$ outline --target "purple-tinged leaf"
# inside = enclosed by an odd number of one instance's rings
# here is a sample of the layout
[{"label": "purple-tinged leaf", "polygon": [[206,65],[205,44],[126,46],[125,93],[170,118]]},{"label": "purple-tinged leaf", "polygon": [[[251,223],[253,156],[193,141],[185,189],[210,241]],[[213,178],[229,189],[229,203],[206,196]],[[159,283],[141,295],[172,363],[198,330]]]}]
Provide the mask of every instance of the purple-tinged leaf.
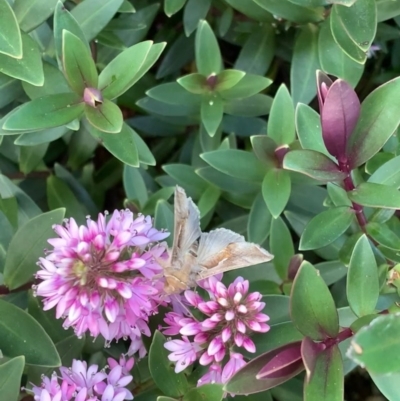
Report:
[{"label": "purple-tinged leaf", "polygon": [[288,276],[289,280],[294,280],[295,277],[303,261],[303,254],[294,254],[290,260],[288,270]]},{"label": "purple-tinged leaf", "polygon": [[301,353],[306,372],[306,379],[308,383],[313,374],[317,360],[318,355],[327,347],[321,342],[315,342],[308,337],[304,337],[301,346]]},{"label": "purple-tinged leaf", "polygon": [[382,85],[373,91],[362,103],[360,117],[357,125],[350,139],[347,150],[347,153],[351,170],[363,164],[378,152],[392,135],[400,123],[400,76]]},{"label": "purple-tinged leaf", "polygon": [[[248,363],[233,376],[224,386],[224,390],[232,394],[245,395],[261,392],[277,386],[281,384],[300,373],[304,368],[300,355],[300,351],[301,341],[287,344],[261,355]],[[258,374],[267,366],[270,367],[263,372],[266,374],[262,379],[257,379]]]},{"label": "purple-tinged leaf", "polygon": [[346,148],[348,140],[356,125],[360,114],[360,102],[357,95],[351,86],[343,80],[339,79],[334,82],[330,87],[324,100],[321,114],[322,134],[325,145],[328,151],[340,161],[346,162]]},{"label": "purple-tinged leaf", "polygon": [[321,71],[322,70],[317,70],[316,76],[317,82],[317,91],[318,97],[319,107],[320,113],[321,111],[328,91],[333,82],[328,76],[328,75]]},{"label": "purple-tinged leaf", "polygon": [[291,294],[290,309],[292,320],[299,331],[306,336],[314,340],[322,340],[336,337],[339,331],[338,315],[333,298],[327,286],[317,270],[309,263],[305,261],[302,264],[294,281]]},{"label": "purple-tinged leaf", "polygon": [[287,153],[283,161],[283,168],[289,170],[296,171],[310,177],[324,182],[337,181],[343,180],[346,176],[346,174],[339,170],[339,166],[325,155],[316,151],[310,150],[294,150]]}]

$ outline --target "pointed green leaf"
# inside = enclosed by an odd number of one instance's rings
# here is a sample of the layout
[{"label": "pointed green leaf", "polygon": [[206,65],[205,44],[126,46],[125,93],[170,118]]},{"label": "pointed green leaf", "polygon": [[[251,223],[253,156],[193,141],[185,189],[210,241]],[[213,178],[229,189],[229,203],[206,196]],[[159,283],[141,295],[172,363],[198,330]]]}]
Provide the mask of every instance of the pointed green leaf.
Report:
[{"label": "pointed green leaf", "polygon": [[349,197],[352,201],[364,206],[392,209],[400,209],[400,192],[396,188],[384,185],[373,183],[366,182],[368,183],[363,183],[358,186],[352,191],[347,193]]},{"label": "pointed green leaf", "polygon": [[20,169],[24,174],[28,174],[34,170],[41,162],[48,148],[49,143],[44,143],[39,145],[31,146],[22,146],[20,149]]},{"label": "pointed green leaf", "polygon": [[164,3],[164,11],[167,16],[170,17],[181,9],[182,9],[186,2],[186,0],[165,0]]},{"label": "pointed green leaf", "polygon": [[203,400],[212,401],[222,401],[224,394],[224,392],[222,384],[204,384],[204,385],[190,389],[183,397],[182,401],[205,401]]},{"label": "pointed green leaf", "polygon": [[202,100],[201,107],[201,120],[207,132],[210,136],[214,136],[222,121],[224,108],[223,102],[221,98],[215,95],[211,96],[204,96]]},{"label": "pointed green leaf", "polygon": [[316,269],[308,262],[304,261],[299,270],[293,283],[291,295],[291,313],[292,321],[300,332],[311,339],[319,341],[330,337],[335,338],[339,331],[339,324],[337,311],[331,293]]},{"label": "pointed green leaf", "polygon": [[369,177],[368,182],[380,184],[398,188],[396,189],[400,188],[400,156],[396,156],[382,165]]},{"label": "pointed green leaf", "polygon": [[346,174],[340,171],[338,166],[329,158],[323,154],[313,150],[293,150],[286,154],[283,161],[283,167],[288,170],[296,171],[318,180],[323,181],[334,181],[343,180],[346,176]]},{"label": "pointed green leaf", "polygon": [[353,250],[350,261],[349,269],[347,277],[347,297],[350,307],[357,316],[364,316],[374,312],[379,295],[379,286],[378,269],[374,254],[368,239],[366,235],[362,235],[357,242]]},{"label": "pointed green leaf", "polygon": [[1,318],[0,327],[0,347],[4,356],[11,358],[24,355],[26,364],[30,365],[48,367],[57,367],[61,365],[60,359],[56,349],[50,338],[41,326],[26,312],[14,305],[1,299],[0,302],[0,314]]},{"label": "pointed green leaf", "polygon": [[21,386],[21,380],[25,365],[25,360],[24,356],[19,356],[7,361],[6,361],[0,365],[0,392],[4,398],[4,400],[11,401],[17,401],[19,398]]},{"label": "pointed green leaf", "polygon": [[202,74],[196,73],[191,73],[193,74],[186,75],[178,79],[177,80],[178,83],[184,88],[188,91],[195,94],[202,94],[210,90],[209,89],[207,85],[207,83],[206,79]]},{"label": "pointed green leaf", "polygon": [[213,74],[218,74],[221,70],[223,64],[218,43],[213,31],[206,20],[199,21],[195,39],[196,66],[199,73],[207,77]]},{"label": "pointed green leaf", "polygon": [[351,165],[350,168],[354,169],[367,161],[379,151],[391,136],[400,123],[400,114],[397,100],[400,89],[400,78],[396,78],[382,85],[369,94],[362,104],[360,117],[357,125],[353,133],[350,138],[350,142],[348,145],[348,153]]},{"label": "pointed green leaf", "polygon": [[400,250],[400,239],[396,233],[389,228],[386,224],[380,224],[371,220],[366,226],[366,230],[369,236],[375,240],[378,243],[388,248],[395,250]]},{"label": "pointed green leaf", "polygon": [[[263,77],[256,75],[250,74],[246,74],[240,80],[237,84],[232,87],[228,89],[220,90],[220,94],[223,99],[229,100],[247,98],[257,94],[269,86],[272,82],[269,78]],[[265,110],[265,114],[267,114],[267,110]]]},{"label": "pointed green leaf", "polygon": [[94,126],[97,129],[106,133],[118,133],[121,131],[123,123],[123,118],[122,113],[120,109],[116,104],[111,101],[107,99],[103,99],[103,102],[96,107],[92,107],[86,104],[84,109],[85,115],[90,124]]},{"label": "pointed green leaf", "polygon": [[190,36],[196,29],[201,21],[201,20],[205,19],[209,11],[211,6],[212,0],[204,0],[200,2],[197,0],[187,0],[186,7],[185,5],[183,16],[183,21],[184,29],[186,36]]},{"label": "pointed green leaf", "polygon": [[69,84],[74,91],[81,95],[86,87],[93,88],[97,88],[98,78],[97,69],[90,53],[84,43],[75,35],[68,31],[64,30],[63,35],[62,56],[64,71]]},{"label": "pointed green leaf", "polygon": [[220,92],[220,91],[224,91],[232,88],[238,84],[244,77],[246,75],[245,72],[237,70],[230,69],[226,69],[219,73],[216,78],[217,78],[217,83],[215,87],[215,91]]},{"label": "pointed green leaf", "polygon": [[140,163],[146,165],[154,166],[156,165],[156,161],[154,156],[146,143],[142,138],[135,130],[128,126],[126,127],[131,131],[134,142],[138,151],[138,155]]},{"label": "pointed green leaf", "polygon": [[273,168],[268,171],[265,176],[262,185],[262,192],[264,200],[269,210],[274,218],[277,218],[282,212],[285,208],[290,196],[291,186],[291,181],[290,177],[289,172],[281,169]]},{"label": "pointed green leaf", "polygon": [[45,96],[36,99],[26,103],[21,107],[16,110],[11,112],[2,127],[7,130],[17,131],[26,130],[38,130],[61,126],[66,124],[81,116],[84,109],[84,105],[80,97],[74,93],[64,93]]},{"label": "pointed green leaf", "polygon": [[400,372],[390,373],[385,375],[379,374],[375,374],[369,371],[369,375],[384,397],[385,397],[390,401],[397,401],[398,395],[398,383],[400,379]]},{"label": "pointed green leaf", "polygon": [[0,0],[0,53],[7,55],[11,57],[20,59],[23,55],[21,34],[17,20],[12,8],[6,0]]},{"label": "pointed green leaf", "polygon": [[39,86],[43,85],[44,81],[43,67],[41,57],[41,55],[36,42],[28,35],[23,33],[22,36],[22,47],[23,57],[19,59],[7,56],[7,55],[0,53],[0,72],[12,77],[33,84],[31,85]]},{"label": "pointed green leaf", "polygon": [[292,99],[285,85],[282,84],[275,95],[270,112],[268,120],[268,129],[267,127],[268,136],[272,138],[278,145],[283,145],[292,143],[295,139],[295,113]]},{"label": "pointed green leaf", "polygon": [[270,232],[272,217],[266,205],[261,193],[260,192],[254,200],[252,207],[250,211],[247,229],[248,236],[248,240],[251,242],[261,244],[266,240]]},{"label": "pointed green leaf", "polygon": [[334,241],[347,230],[354,218],[354,211],[349,206],[342,206],[329,209],[315,216],[307,225],[301,237],[299,249],[302,250],[318,249],[330,244]]},{"label": "pointed green leaf", "polygon": [[[44,255],[43,251],[48,245],[47,240],[55,235],[52,226],[61,223],[65,213],[65,209],[58,209],[50,212],[44,213],[30,220],[21,227],[14,236],[10,243],[4,268],[4,282],[11,290],[17,288],[31,280],[34,274],[37,270],[36,262],[38,261],[39,257]],[[20,244],[24,244],[23,248]]]}]

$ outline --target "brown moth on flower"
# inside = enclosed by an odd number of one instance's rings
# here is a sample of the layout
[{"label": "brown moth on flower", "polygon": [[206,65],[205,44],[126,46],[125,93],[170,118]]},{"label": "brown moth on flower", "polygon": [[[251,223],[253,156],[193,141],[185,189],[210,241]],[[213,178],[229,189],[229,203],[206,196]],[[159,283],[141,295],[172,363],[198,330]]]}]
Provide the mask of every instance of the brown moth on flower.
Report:
[{"label": "brown moth on flower", "polygon": [[174,238],[172,247],[168,251],[168,259],[158,261],[163,268],[166,281],[164,291],[168,294],[177,294],[191,287],[195,287],[197,281],[227,271],[271,261],[274,256],[256,244],[246,242],[244,237],[230,230],[222,228],[216,229],[208,233],[202,233],[200,227],[200,212],[190,197],[189,199],[182,187],[176,186],[175,193],[174,216]]}]

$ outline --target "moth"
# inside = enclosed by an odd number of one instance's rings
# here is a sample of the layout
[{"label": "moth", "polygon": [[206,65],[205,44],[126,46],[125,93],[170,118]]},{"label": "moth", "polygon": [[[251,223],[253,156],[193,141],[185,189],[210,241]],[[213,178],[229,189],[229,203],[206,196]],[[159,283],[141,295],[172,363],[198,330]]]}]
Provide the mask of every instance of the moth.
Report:
[{"label": "moth", "polygon": [[200,225],[200,213],[197,207],[181,187],[176,186],[175,192],[174,215],[174,236],[172,248],[168,249],[168,259],[159,262],[163,268],[163,274],[166,280],[166,284],[164,290],[166,294],[170,295],[179,293],[191,287],[195,287],[197,281],[223,272],[267,262],[273,259],[273,255],[256,244],[246,242],[243,236],[227,229],[221,228],[205,233],[201,232]]}]

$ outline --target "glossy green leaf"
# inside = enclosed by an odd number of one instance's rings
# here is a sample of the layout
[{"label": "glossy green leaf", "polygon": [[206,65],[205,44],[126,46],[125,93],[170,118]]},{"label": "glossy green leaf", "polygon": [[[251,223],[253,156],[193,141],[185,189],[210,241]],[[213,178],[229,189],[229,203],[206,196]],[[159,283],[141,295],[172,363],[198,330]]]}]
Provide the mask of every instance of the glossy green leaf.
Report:
[{"label": "glossy green leaf", "polygon": [[142,208],[148,199],[148,191],[142,174],[140,169],[126,165],[124,166],[123,181],[124,187],[127,198],[131,200],[135,200],[139,202],[139,206]]},{"label": "glossy green leaf", "polygon": [[267,169],[275,168],[277,164],[277,159],[275,154],[275,150],[278,146],[273,139],[266,135],[255,135],[250,138],[252,146],[254,153],[259,160],[265,165]]},{"label": "glossy green leaf", "polygon": [[26,32],[30,32],[35,28],[40,25],[50,17],[53,13],[59,0],[34,0],[30,1],[20,0],[15,0],[13,6],[14,12],[18,21],[20,29]]},{"label": "glossy green leaf", "polygon": [[85,222],[85,217],[88,213],[84,207],[78,200],[75,196],[72,191],[66,183],[61,179],[53,175],[52,175],[47,178],[47,199],[50,211],[56,209],[63,207],[65,208],[65,214],[68,218],[71,217],[75,218],[78,222],[82,223]]},{"label": "glossy green leaf", "polygon": [[304,391],[304,401],[312,401],[316,400],[325,401],[342,401],[344,396],[344,377],[342,356],[338,345],[334,345],[318,353],[313,359],[313,365],[309,380],[305,380]]},{"label": "glossy green leaf", "polygon": [[186,36],[191,35],[198,27],[200,21],[206,18],[207,15],[211,6],[211,0],[204,0],[200,2],[196,0],[187,0],[187,3],[184,9],[183,17],[183,21],[184,29]]},{"label": "glossy green leaf", "polygon": [[164,3],[164,11],[167,16],[170,17],[181,9],[182,9],[186,2],[186,0],[165,0]]},{"label": "glossy green leaf", "polygon": [[[269,86],[272,82],[270,79],[256,75],[250,74],[249,73],[244,76],[240,80],[237,84],[232,87],[228,89],[221,90],[220,93],[221,97],[228,100],[248,98],[252,96],[257,94]],[[267,111],[265,109],[265,113],[261,114],[267,114]]]},{"label": "glossy green leaf", "polygon": [[375,207],[379,208],[398,209],[400,208],[400,192],[395,188],[384,185],[374,183],[370,183],[366,182],[368,183],[363,183],[358,186],[352,191],[348,193],[349,198],[353,201],[363,206]]},{"label": "glossy green leaf", "polygon": [[41,55],[36,42],[27,34],[22,33],[22,49],[23,57],[19,59],[8,56],[0,52],[0,72],[12,77],[33,84],[31,85],[39,86],[43,85],[44,80],[42,60],[41,59]]},{"label": "glossy green leaf", "polygon": [[331,74],[348,82],[354,87],[356,86],[360,79],[364,70],[364,65],[357,62],[350,58],[334,40],[330,27],[330,20],[329,18],[321,24],[318,41],[318,50],[319,58],[322,70],[329,74]]},{"label": "glossy green leaf", "polygon": [[80,95],[82,95],[84,90],[86,87],[93,88],[97,88],[98,76],[95,64],[90,53],[84,43],[75,35],[68,31],[64,30],[63,33],[62,56],[64,71],[69,84],[72,89]]},{"label": "glossy green leaf", "polygon": [[106,149],[118,159],[127,165],[134,167],[139,167],[140,164],[139,159],[138,150],[135,141],[133,137],[132,130],[127,124],[123,124],[120,132],[114,135],[110,135],[109,133],[103,132],[97,129],[90,129],[91,134],[101,142]]},{"label": "glossy green leaf", "polygon": [[[54,235],[52,225],[61,223],[65,213],[65,209],[57,209],[40,215],[30,220],[21,227],[14,236],[9,246],[4,269],[4,282],[11,290],[17,288],[32,279],[33,274],[37,271],[36,263],[41,255],[43,257],[43,250],[48,246],[46,241]],[[20,244],[24,244],[23,248]]]},{"label": "glossy green leaf", "polygon": [[[162,199],[157,202],[154,215],[155,215],[154,220],[154,226],[161,230],[166,230],[172,234],[174,230],[174,212],[172,206],[165,200]],[[173,237],[171,235],[164,240],[167,242],[168,246],[172,246],[172,241]]]},{"label": "glossy green leaf", "polygon": [[227,69],[220,72],[217,76],[217,83],[214,89],[218,92],[228,90],[232,88],[238,84],[244,77],[246,74],[242,71],[231,69]]},{"label": "glossy green leaf", "polygon": [[274,257],[272,261],[279,276],[283,280],[287,278],[287,273],[290,261],[290,260],[295,253],[292,237],[290,232],[282,217],[277,218],[272,220],[270,232],[270,250]]},{"label": "glossy green leaf", "polygon": [[298,6],[297,4],[285,2],[284,4],[281,0],[255,0],[256,3],[274,15],[300,24],[311,22],[317,22],[323,20],[323,7],[315,8],[310,8]]},{"label": "glossy green leaf", "polygon": [[329,209],[315,216],[307,225],[301,237],[299,248],[301,250],[307,250],[321,248],[333,242],[334,241],[347,230],[354,218],[354,212],[349,206],[342,206]]},{"label": "glossy green leaf", "polygon": [[[225,104],[224,111],[225,113],[236,116],[251,117],[266,115],[268,114],[272,103],[272,98],[266,95],[262,94],[257,94],[252,96],[244,98],[230,100]],[[233,91],[236,88],[232,88]],[[241,85],[239,83],[237,86]]]},{"label": "glossy green leaf", "polygon": [[0,314],[1,318],[0,327],[0,344],[3,355],[10,358],[24,356],[26,364],[47,367],[58,367],[61,363],[59,356],[53,343],[50,338],[41,326],[26,312],[14,305],[3,300],[0,300]]},{"label": "glossy green leaf", "polygon": [[316,26],[310,24],[303,27],[295,42],[290,74],[292,99],[295,105],[299,102],[307,104],[315,97],[317,90],[315,76],[315,71],[319,69],[318,46],[318,31]]},{"label": "glossy green leaf", "polygon": [[269,22],[269,23],[273,22],[273,18],[272,14],[256,3],[254,2],[243,3],[243,0],[226,0],[227,3],[234,8],[250,18],[260,22]]},{"label": "glossy green leaf", "polygon": [[178,83],[184,88],[190,92],[196,94],[201,94],[206,93],[209,89],[207,86],[206,77],[205,77],[201,74],[197,73],[193,73],[193,74],[186,75],[178,79],[177,80]]},{"label": "glossy green leaf", "polygon": [[397,314],[386,314],[388,315],[379,316],[368,325],[359,330],[352,339],[351,346],[346,355],[373,374],[386,374],[397,373],[400,361],[400,339],[396,334],[400,328],[400,316]]},{"label": "glossy green leaf", "polygon": [[7,55],[14,58],[20,59],[23,55],[21,34],[17,20],[12,8],[6,0],[0,0],[0,53]]},{"label": "glossy green leaf", "polygon": [[206,217],[215,207],[221,195],[221,191],[217,188],[210,185],[207,189],[206,188],[200,197],[200,198],[197,204],[197,205],[199,209],[201,218]]},{"label": "glossy green leaf", "polygon": [[397,401],[398,395],[398,382],[400,379],[400,373],[397,372],[384,375],[375,374],[371,372],[368,372],[371,378],[380,391],[383,395],[385,397],[390,401]]},{"label": "glossy green leaf", "polygon": [[323,154],[313,150],[293,150],[286,154],[284,158],[283,165],[285,169],[299,172],[317,180],[328,182],[329,181],[334,181],[343,180],[346,176],[330,158]]},{"label": "glossy green leaf", "polygon": [[372,238],[378,243],[388,248],[396,250],[400,250],[400,239],[396,233],[391,230],[387,225],[378,223],[373,221],[369,221],[366,228],[368,235]]},{"label": "glossy green leaf", "polygon": [[136,147],[138,151],[139,160],[141,164],[153,166],[156,165],[156,161],[154,156],[150,150],[146,143],[137,132],[130,127],[128,125],[128,129],[131,131],[133,139],[135,142]]},{"label": "glossy green leaf", "polygon": [[201,107],[201,120],[207,132],[210,136],[214,136],[216,133],[222,121],[223,115],[223,111],[224,107],[223,102],[221,98],[215,95],[211,96],[204,96],[202,100]]},{"label": "glossy green leaf", "polygon": [[221,55],[217,41],[213,31],[205,19],[199,22],[199,24],[196,33],[195,41],[196,65],[199,73],[207,77],[213,74],[217,74],[221,71],[222,65],[222,60]]},{"label": "glossy green leaf", "polygon": [[[225,150],[218,150],[201,154],[201,158],[206,161],[209,165],[222,172],[233,177],[248,181],[261,183],[264,177],[264,165],[255,157],[253,153],[234,149],[227,149]],[[234,159],[235,163],[231,163]]]},{"label": "glossy green leaf", "polygon": [[206,384],[199,387],[191,388],[184,396],[182,401],[205,401],[203,400],[212,401],[221,401],[223,398],[224,392],[222,384]]},{"label": "glossy green leaf", "polygon": [[97,129],[103,132],[112,134],[120,132],[122,128],[123,124],[123,118],[122,113],[120,109],[116,104],[111,101],[107,99],[103,99],[103,102],[95,107],[85,105],[84,112],[85,110],[85,115],[90,124]]},{"label": "glossy green leaf", "polygon": [[270,137],[279,145],[289,144],[293,142],[295,138],[295,113],[292,99],[285,85],[281,85],[276,94],[273,101],[268,120],[268,136]]},{"label": "glossy green leaf", "polygon": [[335,206],[352,206],[352,204],[347,195],[347,192],[340,186],[332,183],[328,183],[327,185],[327,189],[329,197],[332,202]]},{"label": "glossy green leaf", "polygon": [[398,0],[378,0],[377,3],[377,21],[380,22],[385,21],[392,18],[397,16],[400,15],[400,1]]},{"label": "glossy green leaf", "polygon": [[45,144],[41,144],[33,146],[26,146],[20,147],[20,169],[24,174],[28,174],[34,170],[42,161],[45,154],[48,148],[48,143],[43,143]]},{"label": "glossy green leaf", "polygon": [[398,188],[396,189],[400,188],[400,156],[396,156],[382,165],[369,177],[368,182],[380,184]]},{"label": "glossy green leaf", "polygon": [[397,78],[382,85],[368,95],[362,104],[360,117],[357,125],[350,139],[348,149],[348,153],[352,169],[364,163],[379,151],[391,136],[400,123],[400,114],[397,105],[397,101],[400,88],[400,78]]},{"label": "glossy green leaf", "polygon": [[293,283],[291,295],[291,314],[292,320],[298,330],[306,336],[318,341],[331,337],[336,337],[339,331],[339,327],[338,316],[334,301],[328,288],[314,267],[310,263],[305,261],[302,264]]},{"label": "glossy green leaf", "polygon": [[169,351],[164,348],[165,338],[159,331],[156,331],[149,352],[149,368],[152,378],[159,389],[162,390],[165,395],[178,398],[186,393],[188,385],[186,377],[183,372],[179,373],[175,373],[168,358]]},{"label": "glossy green leaf", "polygon": [[[111,99],[119,96],[132,86],[140,77],[139,73],[149,54],[152,45],[152,41],[146,41],[137,44],[125,50],[115,57],[101,72],[99,78],[99,88],[105,97]],[[130,66],[128,74],[126,67],[128,64]]]},{"label": "glossy green leaf", "polygon": [[277,218],[282,212],[285,208],[290,196],[291,186],[291,181],[290,177],[289,172],[281,169],[276,169],[274,168],[267,171],[262,184],[262,192],[264,200],[269,210],[274,218]]},{"label": "glossy green leaf", "polygon": [[15,111],[11,112],[2,127],[7,130],[17,131],[24,130],[38,130],[65,125],[81,115],[84,109],[84,105],[80,97],[74,93],[64,93],[45,96],[36,99],[26,103]]},{"label": "glossy green leaf", "polygon": [[77,6],[72,9],[71,13],[78,23],[84,33],[87,40],[90,41],[95,38],[98,33],[104,28],[113,17],[120,7],[123,0],[111,0],[100,3],[96,0],[85,0],[84,2],[80,2]]},{"label": "glossy green leaf", "polygon": [[272,217],[260,192],[254,200],[249,216],[247,230],[248,236],[248,240],[251,242],[261,244],[266,240],[270,232]]},{"label": "glossy green leaf", "polygon": [[347,278],[347,297],[350,307],[357,316],[364,316],[373,313],[379,296],[379,286],[378,269],[374,254],[368,239],[366,235],[362,235],[357,242],[353,250],[350,262]]},{"label": "glossy green leaf", "polygon": [[22,375],[24,370],[25,362],[24,356],[19,356],[7,361],[6,361],[0,365],[0,391],[5,400],[10,401],[16,401],[19,399]]}]

